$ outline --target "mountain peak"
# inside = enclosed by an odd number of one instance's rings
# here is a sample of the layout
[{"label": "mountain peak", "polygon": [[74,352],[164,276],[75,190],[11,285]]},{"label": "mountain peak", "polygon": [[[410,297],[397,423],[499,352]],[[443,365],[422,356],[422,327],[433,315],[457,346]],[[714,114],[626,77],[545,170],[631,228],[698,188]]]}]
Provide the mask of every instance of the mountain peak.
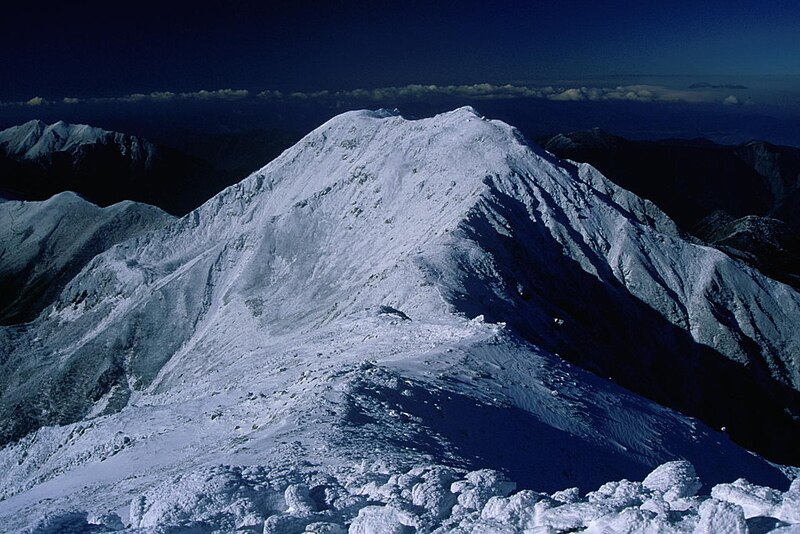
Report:
[{"label": "mountain peak", "polygon": [[68,153],[74,158],[80,158],[81,147],[97,144],[115,144],[122,155],[130,154],[130,157],[145,160],[155,152],[155,146],[127,135],[84,124],[71,124],[61,120],[48,125],[41,121],[36,120],[0,131],[0,147],[4,148],[7,155],[18,160],[39,161],[46,161],[58,152]]},{"label": "mountain peak", "polygon": [[43,121],[39,119],[34,119],[20,125],[16,127],[28,130],[41,130],[45,129],[48,125]]},{"label": "mountain peak", "polygon": [[[715,251],[683,240],[671,220],[650,203],[612,184],[592,166],[561,161],[525,142],[514,128],[500,121],[485,120],[469,107],[415,121],[382,111],[352,111],[329,120],[264,167],[174,223],[118,245],[95,257],[36,320],[6,337],[0,362],[0,443],[16,443],[0,450],[0,486],[10,495],[83,468],[100,455],[115,467],[101,480],[75,478],[98,509],[119,510],[134,492],[143,493],[192,469],[236,462],[253,466],[249,473],[315,473],[313,484],[280,489],[294,509],[323,507],[307,491],[330,483],[327,472],[367,477],[431,463],[498,468],[530,487],[539,485],[596,487],[607,479],[643,477],[654,465],[680,457],[697,464],[697,474],[713,483],[746,475],[758,483],[786,483],[778,469],[702,424],[619,387],[625,385],[749,439],[776,456],[797,455],[797,424],[786,412],[800,384],[798,366],[800,295]],[[154,501],[149,495],[134,499],[130,516],[143,527],[140,515]],[[218,469],[210,480],[219,487],[241,487]],[[597,375],[578,369],[564,359],[585,365]],[[273,488],[269,476],[257,488]]]}]

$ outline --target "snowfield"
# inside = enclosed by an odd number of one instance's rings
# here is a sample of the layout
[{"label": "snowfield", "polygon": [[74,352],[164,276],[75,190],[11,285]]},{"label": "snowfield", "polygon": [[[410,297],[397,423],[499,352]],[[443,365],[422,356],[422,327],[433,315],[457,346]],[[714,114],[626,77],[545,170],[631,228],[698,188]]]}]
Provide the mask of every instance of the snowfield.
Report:
[{"label": "snowfield", "polygon": [[[591,167],[563,162],[521,140],[514,128],[464,109],[413,122],[386,112],[350,112],[330,120],[271,163],[178,221],[113,247],[91,260],[34,322],[0,329],[0,526],[7,531],[262,532],[760,532],[800,530],[798,470],[767,461],[730,440],[750,440],[776,457],[790,457],[798,438],[797,409],[800,295],[714,250],[688,243],[657,207],[613,185]],[[697,412],[716,428],[628,390],[634,381],[648,397]]]}]

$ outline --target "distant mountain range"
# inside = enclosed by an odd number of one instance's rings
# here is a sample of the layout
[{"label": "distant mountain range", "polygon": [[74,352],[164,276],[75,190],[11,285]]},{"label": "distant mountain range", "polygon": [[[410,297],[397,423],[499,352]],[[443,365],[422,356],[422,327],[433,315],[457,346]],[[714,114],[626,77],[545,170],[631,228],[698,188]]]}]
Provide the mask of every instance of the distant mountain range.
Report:
[{"label": "distant mountain range", "polygon": [[[592,129],[538,139],[543,148],[560,157],[590,163],[619,185],[655,203],[677,222],[682,231],[788,284],[800,288],[800,149],[756,141],[735,146],[719,145],[703,139],[687,140],[633,141]],[[33,121],[0,132],[0,197],[42,201],[57,193],[70,190],[103,207],[127,199],[155,205],[174,215],[183,215],[221,190],[269,161],[296,140],[295,134],[274,130],[233,133],[202,134],[189,131],[174,131],[159,146],[141,138],[89,126]]]},{"label": "distant mountain range", "polygon": [[558,135],[538,140],[542,146],[559,157],[590,163],[615,183],[655,203],[677,222],[681,229],[708,244],[714,246],[759,269],[767,275],[800,288],[800,149],[773,145],[762,141],[753,141],[737,146],[718,145],[705,140],[632,141],[594,129]]},{"label": "distant mountain range", "polygon": [[84,125],[67,124],[60,121],[51,125],[35,120],[0,132],[0,196],[20,200],[44,200],[61,191],[73,191],[99,206],[107,206],[123,200],[131,200],[155,205],[174,215],[184,215],[227,186],[232,184],[276,155],[291,142],[267,133],[210,137],[176,136],[175,140],[185,151],[153,143],[133,136]]}]

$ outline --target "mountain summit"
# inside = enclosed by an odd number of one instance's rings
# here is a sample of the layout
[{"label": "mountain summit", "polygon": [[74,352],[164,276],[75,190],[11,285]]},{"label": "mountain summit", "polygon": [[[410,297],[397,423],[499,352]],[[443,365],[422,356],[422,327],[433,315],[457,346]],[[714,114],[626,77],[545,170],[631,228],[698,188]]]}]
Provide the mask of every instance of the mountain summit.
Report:
[{"label": "mountain summit", "polygon": [[[34,322],[0,332],[0,468],[0,516],[32,518],[43,512],[43,498],[86,513],[52,520],[91,522],[110,510],[137,527],[189,523],[280,531],[324,521],[337,525],[401,524],[428,531],[481,510],[491,495],[506,496],[513,486],[497,472],[479,468],[500,470],[526,488],[550,491],[577,485],[585,492],[611,479],[639,479],[663,462],[687,458],[707,484],[745,477],[753,483],[787,487],[788,481],[775,466],[735,445],[722,433],[656,402],[698,417],[778,462],[797,463],[800,295],[719,252],[684,240],[673,222],[654,205],[612,184],[591,166],[567,163],[528,143],[514,128],[462,108],[414,122],[385,111],[348,112],[327,122],[263,168],[172,224],[115,246],[92,260]],[[689,483],[672,497],[691,498],[697,490],[693,470],[681,463],[670,472]],[[392,479],[405,492],[408,508],[390,499]],[[704,517],[698,501],[685,501],[686,510]],[[371,509],[367,502],[395,503],[395,508]]]}]

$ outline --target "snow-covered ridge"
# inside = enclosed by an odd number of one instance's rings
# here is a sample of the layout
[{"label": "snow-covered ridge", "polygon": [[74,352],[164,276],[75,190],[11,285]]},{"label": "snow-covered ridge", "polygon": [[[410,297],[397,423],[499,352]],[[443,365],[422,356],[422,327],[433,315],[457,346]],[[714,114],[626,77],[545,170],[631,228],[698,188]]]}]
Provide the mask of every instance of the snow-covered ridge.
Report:
[{"label": "snow-covered ridge", "polygon": [[84,147],[99,144],[116,146],[122,155],[128,157],[133,161],[140,162],[146,165],[155,156],[156,148],[150,143],[128,135],[82,124],[70,124],[60,121],[49,125],[39,120],[32,121],[0,131],[0,147],[8,156],[22,160],[37,161],[48,160],[55,153],[65,153],[77,158]]},{"label": "snow-covered ridge", "polygon": [[[591,167],[572,165],[524,142],[513,128],[466,108],[415,122],[384,113],[350,112],[330,120],[262,169],[163,229],[118,245],[93,259],[34,324],[0,331],[0,460],[5,500],[0,502],[0,517],[37,517],[44,498],[90,513],[124,510],[120,517],[140,518],[131,500],[176,477],[220,463],[249,465],[302,477],[313,471],[345,479],[365,464],[389,475],[430,463],[472,470],[487,466],[507,472],[521,487],[551,491],[578,484],[585,492],[609,480],[640,479],[659,464],[682,457],[691,460],[708,485],[740,478],[785,490],[789,482],[776,467],[736,446],[723,433],[643,398],[562,361],[561,354],[653,387],[652,395],[712,406],[732,427],[754,415],[739,410],[750,402],[773,411],[753,411],[770,428],[765,437],[786,445],[792,438],[781,394],[797,385],[798,294],[715,251],[683,241],[671,220],[651,204],[612,184]],[[175,524],[205,520],[193,512],[164,522]],[[682,390],[658,391],[661,374]],[[229,507],[225,500],[208,505],[211,514]]]},{"label": "snow-covered ridge", "polygon": [[8,201],[0,203],[0,241],[4,245],[0,258],[0,324],[12,324],[32,320],[61,293],[62,289],[92,257],[117,243],[165,225],[173,218],[154,206],[126,201],[102,209],[71,192],[63,192],[43,202]]}]

